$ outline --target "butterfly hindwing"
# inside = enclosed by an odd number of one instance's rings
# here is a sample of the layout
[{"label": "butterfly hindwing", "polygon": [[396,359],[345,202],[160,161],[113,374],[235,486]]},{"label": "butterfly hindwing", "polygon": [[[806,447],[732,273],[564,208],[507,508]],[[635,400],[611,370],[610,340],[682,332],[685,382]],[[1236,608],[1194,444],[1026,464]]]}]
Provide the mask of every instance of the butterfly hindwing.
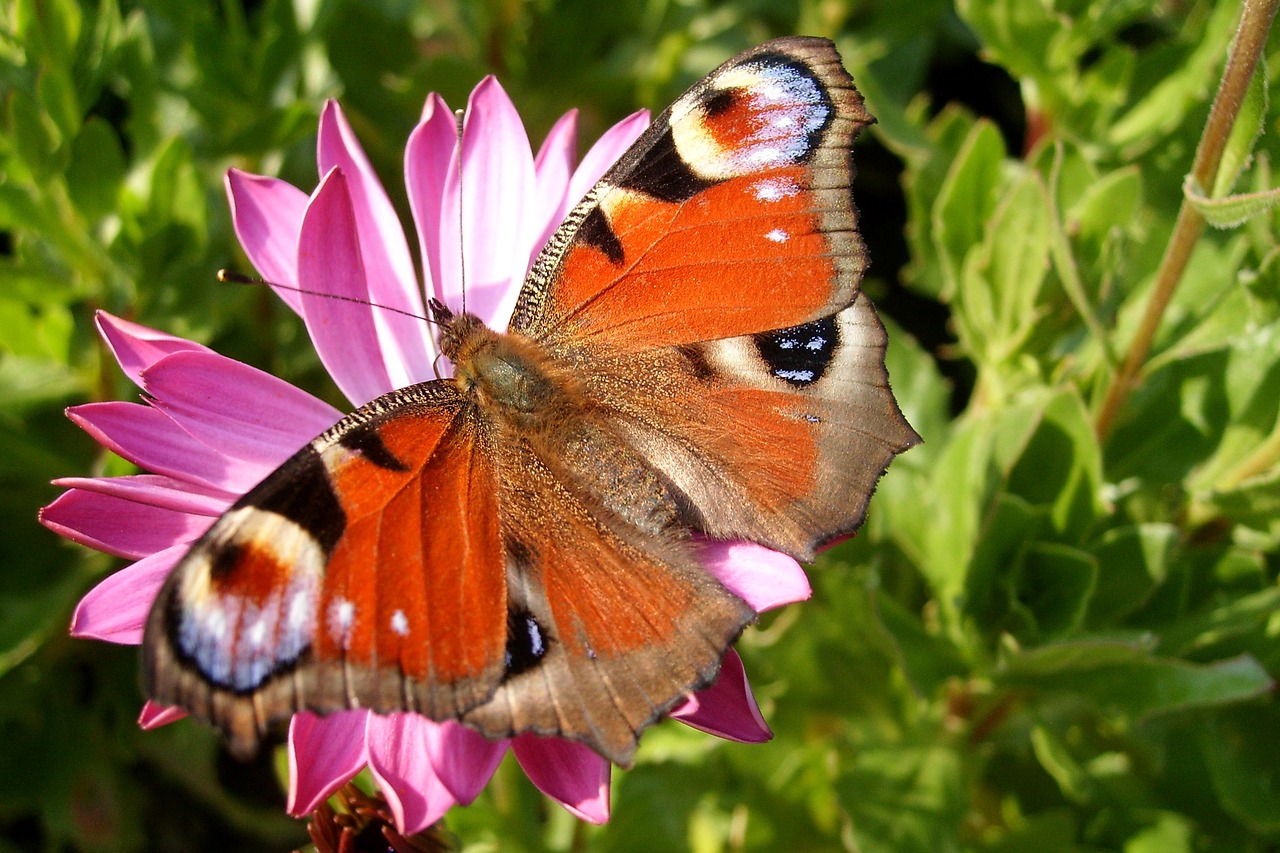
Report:
[{"label": "butterfly hindwing", "polygon": [[535,448],[513,444],[503,454],[500,490],[507,550],[512,629],[508,672],[493,699],[467,713],[462,720],[493,737],[528,731],[580,740],[614,762],[629,767],[640,731],[715,676],[725,649],[756,616],[753,611],[700,568],[692,544],[677,534],[659,535],[641,533],[591,497],[592,487],[562,467],[555,471]]},{"label": "butterfly hindwing", "polygon": [[876,483],[894,457],[920,441],[901,414],[890,391],[884,365],[885,331],[868,299],[860,294],[852,305],[837,314],[791,328],[634,354],[624,353],[583,375],[589,387],[604,382],[617,389],[612,377],[621,374],[638,378],[634,383],[607,396],[616,426],[653,469],[661,472],[681,497],[685,523],[716,538],[746,538],[810,561],[822,544],[859,528]]},{"label": "butterfly hindwing", "polygon": [[570,215],[541,254],[520,297],[510,328],[556,347],[607,345],[613,349],[637,350],[741,335],[792,326],[832,314],[852,302],[865,262],[850,193],[852,140],[872,120],[830,41],[797,37],[768,42],[722,65],[665,111]]}]

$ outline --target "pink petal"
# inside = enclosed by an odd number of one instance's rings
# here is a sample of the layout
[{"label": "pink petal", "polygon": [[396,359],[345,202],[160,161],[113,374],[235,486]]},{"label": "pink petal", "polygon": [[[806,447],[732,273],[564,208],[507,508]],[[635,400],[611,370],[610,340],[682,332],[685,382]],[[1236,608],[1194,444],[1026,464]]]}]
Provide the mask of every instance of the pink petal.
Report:
[{"label": "pink petal", "polygon": [[433,93],[427,100],[421,120],[410,135],[405,154],[405,177],[408,196],[418,235],[423,262],[426,291],[443,300],[441,255],[459,258],[461,251],[455,227],[449,234],[455,239],[442,242],[442,207],[446,182],[458,142],[458,132],[454,115],[440,96]]},{"label": "pink petal", "polygon": [[[370,294],[361,252],[354,208],[343,172],[336,168],[325,175],[304,216],[298,248],[298,271],[300,285],[309,292],[302,295],[303,313],[310,335],[323,364],[348,399],[358,406],[394,389],[383,359],[373,313],[377,310],[367,304]],[[344,298],[338,299],[316,294],[332,294]]]},{"label": "pink petal", "polygon": [[150,700],[147,700],[139,717],[137,725],[145,731],[149,731],[187,717],[187,712],[176,706],[166,706],[160,705]]},{"label": "pink petal", "polygon": [[720,737],[746,743],[758,743],[770,740],[773,735],[762,715],[752,693],[740,657],[731,648],[724,657],[718,678],[712,686],[696,693],[668,716],[693,727]]},{"label": "pink petal", "polygon": [[808,599],[811,594],[811,588],[805,574],[798,563],[789,556],[750,542],[711,540],[703,540],[701,558],[705,568],[727,588],[743,599],[757,612]]},{"label": "pink petal", "polygon": [[46,527],[73,541],[91,548],[125,558],[140,559],[176,545],[193,541],[213,523],[213,517],[192,515],[99,493],[74,489],[61,495],[40,512],[40,521]]},{"label": "pink petal", "polygon": [[400,387],[431,378],[431,364],[434,353],[428,349],[428,326],[421,318],[425,310],[408,246],[400,220],[339,105],[330,99],[321,115],[318,144],[319,173],[323,175],[338,167],[346,179],[359,235],[359,247],[367,280],[368,298],[376,305],[385,306],[417,316],[406,316],[395,311],[375,310],[373,316],[384,359],[393,387]]},{"label": "pink petal", "polygon": [[574,109],[564,114],[550,130],[535,160],[535,167],[537,190],[535,204],[534,220],[541,230],[531,246],[530,265],[564,218],[568,210],[568,187],[577,153],[578,110]]},{"label": "pink petal", "polygon": [[214,516],[221,515],[237,497],[220,490],[184,482],[161,475],[142,474],[127,476],[103,478],[72,477],[55,479],[52,484],[61,488],[74,489],[111,495],[133,501],[195,515]]},{"label": "pink petal", "polygon": [[491,741],[478,733],[454,721],[447,721],[427,727],[425,734],[425,740],[434,771],[456,801],[464,805],[471,803],[487,783],[501,761],[509,744],[508,740]]},{"label": "pink petal", "polygon": [[106,448],[146,470],[184,481],[197,481],[232,494],[243,494],[269,473],[272,468],[229,458],[193,438],[165,415],[149,406],[119,401],[80,405],[67,409],[67,416]]},{"label": "pink petal", "polygon": [[224,180],[235,232],[242,247],[260,276],[268,282],[288,286],[272,289],[294,311],[301,313],[301,295],[294,288],[298,287],[297,264],[297,247],[299,231],[308,200],[306,193],[286,182],[276,178],[253,175],[236,169],[228,169]]},{"label": "pink petal", "polygon": [[369,766],[401,832],[407,835],[418,832],[439,820],[457,802],[435,772],[427,750],[426,732],[435,723],[418,715],[397,713],[385,716],[371,715],[369,720],[367,744]]},{"label": "pink petal", "polygon": [[531,245],[539,230],[534,220],[534,195],[536,188],[533,159],[525,129],[511,101],[494,77],[486,77],[472,92],[465,115],[461,145],[458,152],[460,166],[452,166],[447,174],[441,226],[443,248],[455,242],[452,236],[461,227],[462,262],[465,266],[465,279],[459,268],[459,259],[445,250],[440,258],[444,302],[456,309],[461,306],[464,279],[466,308],[492,328],[505,329],[526,271]]},{"label": "pink petal", "polygon": [[187,551],[185,544],[163,550],[140,560],[108,576],[85,595],[78,604],[72,617],[70,632],[73,637],[98,640],[129,645],[141,644],[145,624],[153,601],[170,570]]},{"label": "pink petal", "polygon": [[227,455],[268,468],[274,468],[342,417],[342,413],[326,403],[276,377],[245,364],[214,353],[177,353],[156,363],[143,373],[143,382],[155,408],[163,412],[195,438]]},{"label": "pink petal", "polygon": [[141,385],[140,372],[161,358],[178,351],[211,351],[203,345],[116,317],[104,311],[97,311],[95,318],[99,331],[126,375],[136,384]]},{"label": "pink petal", "polygon": [[512,748],[520,764],[531,781],[542,791],[565,806],[571,813],[584,820],[598,824],[608,822],[610,806],[609,799],[610,763],[581,743],[554,738],[546,738],[524,733],[513,740]]},{"label": "pink petal", "polygon": [[650,116],[648,110],[640,110],[614,125],[602,135],[584,156],[570,181],[566,202],[566,211],[572,209],[642,134],[650,122]]},{"label": "pink petal", "polygon": [[294,816],[303,816],[309,813],[355,775],[366,762],[365,737],[367,720],[370,715],[366,710],[336,712],[324,717],[307,712],[296,713],[291,719],[288,740],[288,757],[290,776],[287,811]]}]

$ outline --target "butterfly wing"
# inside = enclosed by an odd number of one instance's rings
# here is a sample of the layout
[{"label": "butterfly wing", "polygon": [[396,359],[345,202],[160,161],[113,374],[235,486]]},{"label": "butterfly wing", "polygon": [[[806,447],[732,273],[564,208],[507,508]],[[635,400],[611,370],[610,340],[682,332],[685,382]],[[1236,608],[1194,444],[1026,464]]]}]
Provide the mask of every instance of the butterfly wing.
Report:
[{"label": "butterfly wing", "polygon": [[[893,458],[921,440],[903,417],[891,393],[884,364],[886,334],[867,296],[859,294],[852,305],[832,316],[788,329],[635,353],[617,353],[581,373],[587,386],[610,390],[600,396],[614,426],[680,496],[684,523],[717,538],[745,538],[810,561],[821,546],[860,527],[875,485]],[[616,375],[632,376],[632,381],[619,387]]]},{"label": "butterfly wing", "polygon": [[858,287],[865,264],[851,192],[853,139],[871,120],[829,40],[787,37],[760,46],[720,66],[667,110],[578,206],[538,259],[511,324],[571,365],[622,435],[676,489],[687,525],[718,537],[743,537],[809,560],[823,543],[858,528],[877,479],[895,455],[918,442],[889,391],[884,364],[885,330]]},{"label": "butterfly wing", "polygon": [[540,255],[519,300],[510,328],[554,347],[583,348],[598,344],[633,351],[775,330],[829,316],[852,302],[866,261],[850,192],[852,139],[872,121],[830,41],[798,37],[771,41],[730,60],[674,102],[577,206]]},{"label": "butterfly wing", "polygon": [[322,712],[355,707],[419,711],[435,719],[453,718],[490,697],[502,675],[507,636],[505,575],[491,434],[450,382],[436,381],[393,392],[353,413],[303,449],[226,512],[174,568],[151,610],[143,642],[144,689],[157,702],[177,705],[225,730],[235,752],[251,753],[267,723],[306,708]]},{"label": "butterfly wing", "polygon": [[680,537],[645,534],[593,499],[581,476],[566,469],[561,454],[544,454],[525,442],[503,442],[500,483],[509,598],[507,670],[494,698],[463,715],[463,721],[493,738],[528,731],[577,739],[619,765],[630,766],[640,731],[716,676],[724,651],[756,616],[748,605],[727,591],[699,565],[694,547]]}]

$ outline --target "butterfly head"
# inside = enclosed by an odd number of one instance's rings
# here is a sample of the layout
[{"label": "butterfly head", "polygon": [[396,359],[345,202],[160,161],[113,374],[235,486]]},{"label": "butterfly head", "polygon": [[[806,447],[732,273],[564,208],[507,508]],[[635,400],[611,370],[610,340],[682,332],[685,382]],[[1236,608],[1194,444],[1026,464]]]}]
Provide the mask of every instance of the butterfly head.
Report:
[{"label": "butterfly head", "polygon": [[440,352],[454,364],[454,381],[462,393],[491,407],[494,415],[508,417],[524,422],[547,409],[556,394],[555,384],[549,375],[545,358],[520,335],[494,332],[476,316],[467,312],[455,314],[441,302],[432,298],[429,304],[433,319],[439,326]]}]

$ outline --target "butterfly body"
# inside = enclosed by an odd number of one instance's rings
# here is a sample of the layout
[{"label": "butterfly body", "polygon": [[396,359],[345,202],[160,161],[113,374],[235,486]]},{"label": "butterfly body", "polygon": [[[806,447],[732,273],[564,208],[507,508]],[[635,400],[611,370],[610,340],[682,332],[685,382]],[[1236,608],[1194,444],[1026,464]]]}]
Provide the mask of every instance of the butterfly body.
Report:
[{"label": "butterfly body", "polygon": [[269,723],[299,710],[408,710],[439,720],[456,719],[493,738],[526,732],[574,738],[620,764],[630,763],[640,731],[716,676],[721,657],[756,614],[702,566],[706,538],[751,540],[802,559],[861,524],[873,486],[893,456],[918,441],[887,389],[884,328],[857,287],[864,263],[849,187],[851,139],[870,119],[829,41],[795,38],[766,44],[723,65],[666,111],[568,216],[533,266],[506,332],[433,301],[431,308],[453,376],[395,391],[360,408],[310,443],[219,518],[173,571],[153,606],[144,641],[144,685],[149,695],[221,726],[236,751],[251,752]]}]

